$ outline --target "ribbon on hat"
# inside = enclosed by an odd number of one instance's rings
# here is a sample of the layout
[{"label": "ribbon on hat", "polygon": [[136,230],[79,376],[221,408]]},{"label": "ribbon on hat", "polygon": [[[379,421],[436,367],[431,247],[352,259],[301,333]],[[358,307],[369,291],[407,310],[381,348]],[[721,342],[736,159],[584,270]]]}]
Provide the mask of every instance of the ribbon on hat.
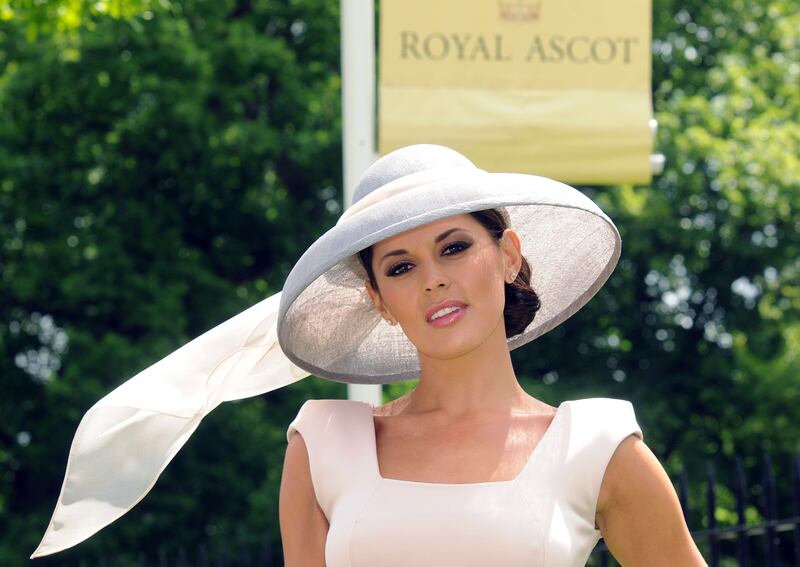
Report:
[{"label": "ribbon on hat", "polygon": [[72,441],[61,491],[53,515],[42,540],[30,558],[52,554],[80,543],[130,510],[150,491],[161,473],[193,433],[203,418],[222,402],[256,396],[295,382],[310,374],[289,361],[278,344],[276,325],[281,292],[265,299],[199,336],[125,382],[96,403],[83,417]]}]

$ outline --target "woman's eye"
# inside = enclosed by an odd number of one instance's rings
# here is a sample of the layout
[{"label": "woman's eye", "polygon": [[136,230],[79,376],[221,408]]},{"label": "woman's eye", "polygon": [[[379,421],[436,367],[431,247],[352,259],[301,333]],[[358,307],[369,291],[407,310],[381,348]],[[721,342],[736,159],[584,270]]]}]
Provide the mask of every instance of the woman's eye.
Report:
[{"label": "woman's eye", "polygon": [[403,268],[407,268],[410,264],[407,262],[399,262],[399,263],[392,265],[388,270],[386,275],[390,277],[396,276],[406,272],[408,270]]},{"label": "woman's eye", "polygon": [[[470,247],[471,243],[462,241],[458,241],[449,244],[443,248],[442,253],[444,255],[454,255],[462,252]],[[404,260],[403,262],[399,262],[393,265],[387,270],[386,275],[389,277],[399,276],[407,272],[414,265]]]},{"label": "woman's eye", "polygon": [[[450,255],[459,253],[469,248],[471,244],[463,241],[457,241],[459,242],[454,242],[446,246],[443,251],[446,255]],[[453,251],[449,253],[448,251]]]}]

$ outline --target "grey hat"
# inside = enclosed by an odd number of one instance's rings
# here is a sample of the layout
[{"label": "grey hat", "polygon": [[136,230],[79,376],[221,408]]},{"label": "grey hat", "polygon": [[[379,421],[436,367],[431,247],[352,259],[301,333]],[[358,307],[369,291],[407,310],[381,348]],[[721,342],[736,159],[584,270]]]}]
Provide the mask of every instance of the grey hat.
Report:
[{"label": "grey hat", "polygon": [[491,173],[481,170],[460,153],[442,146],[422,144],[397,149],[376,161],[363,175],[357,187],[352,204],[333,227],[312,244],[293,267],[282,289],[277,324],[278,341],[286,357],[298,366],[322,378],[349,383],[380,384],[419,376],[418,352],[399,326],[389,325],[377,312],[364,287],[368,276],[356,254],[375,243],[412,228],[450,216],[494,208],[500,210],[520,239],[522,252],[532,268],[531,285],[541,299],[541,308],[523,332],[507,339],[510,351],[553,329],[584,306],[609,277],[619,258],[622,242],[613,222],[588,197],[570,186],[545,177],[508,173]]}]

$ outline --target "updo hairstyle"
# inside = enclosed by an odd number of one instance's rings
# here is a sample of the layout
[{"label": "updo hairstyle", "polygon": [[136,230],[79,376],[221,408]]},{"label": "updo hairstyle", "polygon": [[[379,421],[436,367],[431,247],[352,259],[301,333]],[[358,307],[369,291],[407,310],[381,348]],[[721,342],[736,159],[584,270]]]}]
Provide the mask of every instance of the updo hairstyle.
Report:
[{"label": "updo hairstyle", "polygon": [[[519,334],[529,326],[540,307],[540,299],[530,284],[531,269],[526,259],[522,257],[521,268],[517,274],[516,279],[510,284],[505,282],[505,295],[504,318],[507,339]],[[508,226],[503,216],[495,208],[468,213],[486,229],[499,247],[503,232]],[[373,289],[378,290],[378,285],[372,267],[372,246],[358,252],[359,258],[367,273]]]}]

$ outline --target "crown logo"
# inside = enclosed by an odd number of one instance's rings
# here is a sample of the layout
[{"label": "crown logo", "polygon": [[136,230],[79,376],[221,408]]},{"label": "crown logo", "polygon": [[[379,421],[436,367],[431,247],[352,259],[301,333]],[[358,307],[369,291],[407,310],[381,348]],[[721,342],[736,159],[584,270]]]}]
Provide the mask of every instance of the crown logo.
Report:
[{"label": "crown logo", "polygon": [[502,19],[510,21],[535,21],[539,19],[541,9],[542,1],[532,2],[528,2],[524,0],[517,0],[505,2],[500,1],[499,6],[500,14]]}]

